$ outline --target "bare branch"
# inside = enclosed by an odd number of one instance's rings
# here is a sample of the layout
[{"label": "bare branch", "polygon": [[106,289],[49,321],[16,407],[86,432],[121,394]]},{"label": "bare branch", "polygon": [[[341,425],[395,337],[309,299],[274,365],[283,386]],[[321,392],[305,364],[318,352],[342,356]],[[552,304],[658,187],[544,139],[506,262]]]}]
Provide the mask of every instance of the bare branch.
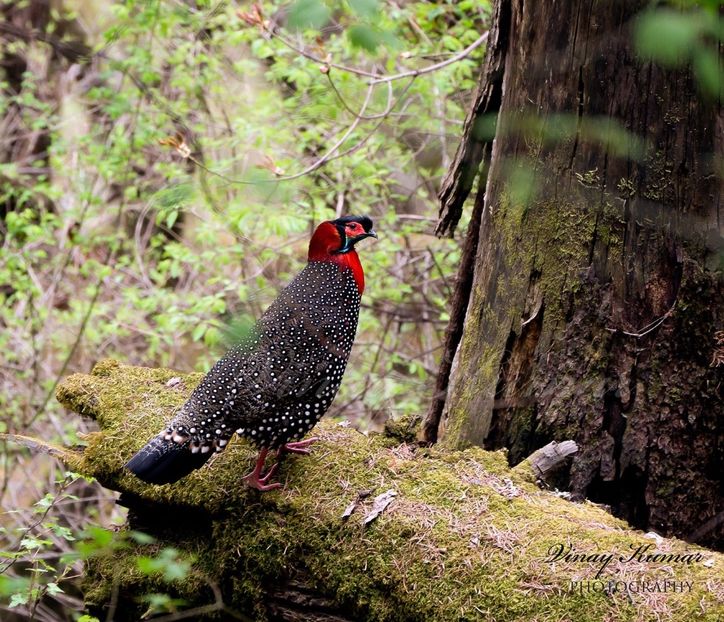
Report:
[{"label": "bare branch", "polygon": [[365,77],[374,78],[378,78],[379,74],[374,73],[364,70],[358,68],[350,67],[331,62],[330,60],[322,58],[307,51],[302,48],[296,46],[276,30],[267,29],[263,32],[270,38],[277,38],[289,48],[308,59],[318,63],[323,66],[330,67],[349,73]]},{"label": "bare branch", "polygon": [[489,33],[487,31],[470,45],[459,53],[444,61],[419,69],[411,70],[388,76],[379,77],[372,80],[371,84],[377,84],[386,82],[390,82],[410,77],[415,77],[425,74],[434,72],[447,66],[455,63],[465,58],[487,40]]}]

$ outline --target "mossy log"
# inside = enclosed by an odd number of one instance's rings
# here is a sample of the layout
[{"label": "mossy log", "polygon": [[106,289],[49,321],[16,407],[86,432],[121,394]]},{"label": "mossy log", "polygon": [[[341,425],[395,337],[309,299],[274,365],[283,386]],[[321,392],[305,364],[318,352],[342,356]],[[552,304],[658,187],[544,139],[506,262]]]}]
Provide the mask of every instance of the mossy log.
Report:
[{"label": "mossy log", "polygon": [[[131,508],[126,529],[146,531],[157,537],[154,544],[134,544],[88,561],[85,582],[88,607],[104,620],[112,606],[114,620],[139,620],[146,608],[139,596],[164,591],[197,608],[193,619],[332,620],[493,620],[718,620],[724,611],[724,589],[716,577],[724,577],[724,556],[681,542],[635,531],[591,502],[572,503],[536,486],[534,474],[526,462],[510,470],[504,453],[472,448],[461,451],[417,447],[385,434],[364,434],[334,422],[321,423],[316,432],[321,439],[309,457],[288,457],[279,472],[284,489],[261,494],[244,486],[241,478],[251,469],[255,450],[238,438],[201,470],[172,485],[147,486],[122,468],[123,463],[169,419],[201,377],[167,370],[125,366],[113,361],[102,361],[90,375],[72,375],[58,387],[57,398],[67,407],[98,422],[100,431],[89,436],[83,450],[54,451],[74,469],[98,479],[104,486],[122,493],[120,501]],[[615,558],[600,575],[602,581],[691,581],[691,591],[671,593],[626,593],[614,590],[571,589],[571,581],[594,580],[601,562],[548,563],[551,548],[562,544],[587,554],[617,552],[627,558],[636,547],[650,545],[663,554],[701,554],[694,564],[626,562]],[[136,559],[170,545],[195,559],[187,578],[169,584],[139,571]],[[397,495],[377,518],[368,522],[375,497],[392,489]]]}]

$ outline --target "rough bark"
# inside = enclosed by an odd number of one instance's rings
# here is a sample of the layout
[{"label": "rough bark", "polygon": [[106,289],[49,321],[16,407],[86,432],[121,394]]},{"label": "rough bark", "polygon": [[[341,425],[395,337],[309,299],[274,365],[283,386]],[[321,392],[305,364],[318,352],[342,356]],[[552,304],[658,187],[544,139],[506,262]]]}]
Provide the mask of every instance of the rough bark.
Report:
[{"label": "rough bark", "polygon": [[[485,186],[488,169],[485,164],[489,157],[494,133],[494,128],[501,101],[505,47],[509,30],[509,6],[500,3],[495,5],[483,67],[471,108],[465,120],[462,139],[457,149],[455,157],[442,183],[439,195],[441,205],[436,233],[440,235],[448,234],[452,236],[462,215],[463,205],[478,177],[480,188]],[[484,192],[480,191],[477,196],[462,251],[455,289],[450,306],[450,320],[447,327],[433,396],[421,430],[421,440],[426,443],[435,443],[441,433],[441,421],[446,399],[453,358],[461,339],[471,290],[484,202]]]},{"label": "rough bark", "polygon": [[[547,3],[498,0],[494,14],[508,20],[484,67],[482,80],[487,82],[490,58],[504,59],[500,108],[487,179],[480,185],[476,202],[484,201],[471,289],[455,294],[466,298],[465,325],[445,373],[437,386],[447,387],[441,424],[448,446],[508,447],[513,464],[552,440],[574,439],[579,447],[570,471],[571,492],[607,504],[634,525],[722,546],[722,535],[724,440],[720,368],[713,367],[721,321],[721,279],[714,260],[721,251],[720,180],[715,169],[722,145],[721,102],[701,97],[690,69],[667,70],[635,57],[631,27],[645,2],[621,1],[610,3],[569,0]],[[446,186],[464,198],[465,189],[456,183],[473,164],[460,156]],[[467,121],[461,153],[471,153],[471,133],[481,112],[474,106]],[[522,197],[516,185],[521,176],[532,175],[533,196]],[[445,195],[441,228],[457,216],[444,206],[461,202]]]},{"label": "rough bark", "polygon": [[[715,620],[724,608],[721,584],[714,579],[724,573],[724,556],[676,541],[661,539],[654,548],[663,553],[701,553],[701,560],[688,564],[612,564],[602,578],[694,580],[692,591],[659,595],[592,592],[569,594],[570,581],[595,576],[598,563],[545,562],[550,546],[570,541],[589,552],[617,551],[628,555],[634,547],[655,542],[591,503],[571,503],[536,487],[533,472],[522,465],[511,471],[503,453],[473,448],[463,451],[424,449],[381,435],[366,435],[329,422],[315,430],[321,438],[311,456],[290,458],[278,473],[285,489],[261,495],[244,487],[242,477],[252,466],[254,450],[236,439],[206,467],[173,485],[147,486],[122,469],[123,463],[174,414],[200,379],[198,374],[187,376],[169,370],[129,367],[103,360],[90,375],[73,375],[58,387],[58,397],[67,407],[97,420],[100,428],[83,449],[47,448],[77,470],[122,493],[121,502],[130,507],[127,526],[117,534],[128,543],[88,559],[84,589],[88,606],[100,619],[139,620],[147,606],[140,598],[147,593],[168,593],[187,601],[179,616],[195,619],[240,619],[323,622],[450,620],[512,621],[595,620]],[[186,578],[169,584],[138,570],[137,555],[154,555],[168,545],[196,558]],[[367,523],[376,495],[392,490],[398,495],[376,519]],[[130,538],[130,529],[142,530],[158,538],[154,544],[139,544]],[[43,443],[19,439],[37,450]]]},{"label": "rough bark", "polygon": [[[508,3],[498,2],[494,7],[483,67],[471,108],[466,118],[463,129],[463,137],[457,149],[455,157],[443,181],[439,195],[441,204],[438,225],[436,231],[439,235],[446,234],[452,235],[462,215],[463,203],[472,189],[487,149],[489,148],[495,135],[494,128],[502,97],[505,56],[510,28],[510,8]],[[485,183],[485,176],[482,177],[481,188]]]},{"label": "rough bark", "polygon": [[453,357],[463,333],[466,312],[469,301],[469,294],[471,289],[483,207],[483,199],[480,195],[476,201],[469,227],[462,250],[454,294],[450,304],[450,319],[446,328],[443,352],[437,374],[435,387],[428,411],[423,421],[421,432],[421,440],[429,444],[437,442],[440,431],[440,425],[446,398]]}]

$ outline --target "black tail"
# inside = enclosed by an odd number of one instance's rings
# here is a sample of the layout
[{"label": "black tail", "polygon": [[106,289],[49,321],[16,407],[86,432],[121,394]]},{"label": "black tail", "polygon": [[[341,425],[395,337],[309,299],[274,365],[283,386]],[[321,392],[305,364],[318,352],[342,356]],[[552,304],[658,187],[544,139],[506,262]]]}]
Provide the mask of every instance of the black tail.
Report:
[{"label": "black tail", "polygon": [[156,436],[139,451],[126,463],[125,467],[141,479],[149,483],[158,484],[172,483],[201,467],[211,456],[215,452],[211,451],[204,453],[192,453],[187,444],[183,445],[170,440],[164,440],[163,436]]}]

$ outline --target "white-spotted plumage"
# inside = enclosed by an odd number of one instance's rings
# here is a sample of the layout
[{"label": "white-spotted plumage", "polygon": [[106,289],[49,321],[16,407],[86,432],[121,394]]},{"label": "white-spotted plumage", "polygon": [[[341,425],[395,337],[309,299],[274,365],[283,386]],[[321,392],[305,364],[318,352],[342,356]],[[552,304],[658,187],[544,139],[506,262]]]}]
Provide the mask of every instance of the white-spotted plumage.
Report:
[{"label": "white-spotted plumage", "polygon": [[302,438],[328,410],[340,386],[357,328],[360,300],[360,293],[352,272],[332,262],[311,261],[280,295],[259,320],[252,334],[213,366],[163,434],[165,438],[190,447],[193,453],[222,450],[234,432],[245,437],[261,448],[277,448],[290,441]]}]

